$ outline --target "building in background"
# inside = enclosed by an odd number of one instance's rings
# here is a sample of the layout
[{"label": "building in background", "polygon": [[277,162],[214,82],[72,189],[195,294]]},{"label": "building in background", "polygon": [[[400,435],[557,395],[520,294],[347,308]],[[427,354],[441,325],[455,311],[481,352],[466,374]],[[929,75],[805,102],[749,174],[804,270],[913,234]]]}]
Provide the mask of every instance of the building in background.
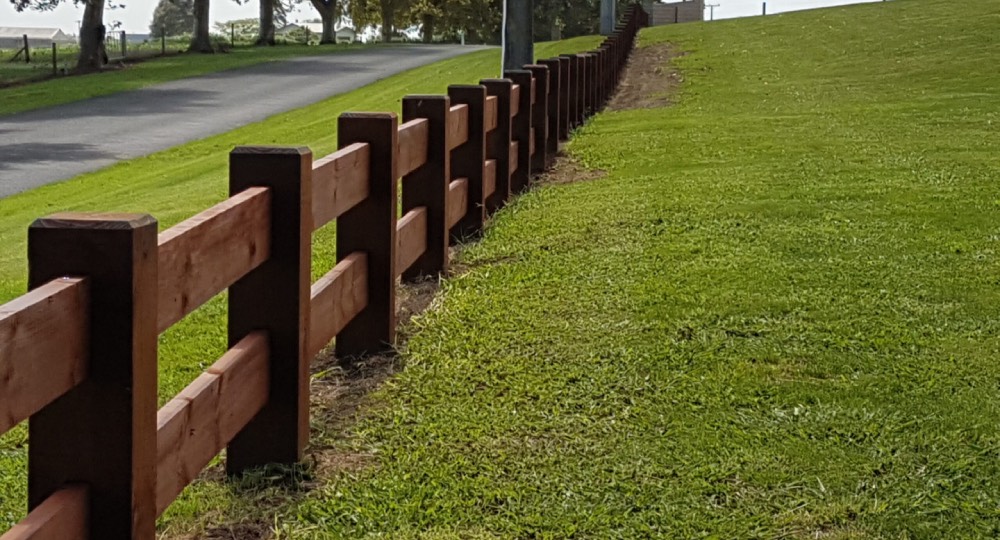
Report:
[{"label": "building in background", "polygon": [[650,15],[650,25],[653,26],[689,22],[697,22],[705,20],[705,4],[704,0],[683,0],[671,3],[649,2],[644,2],[643,4],[646,10]]},{"label": "building in background", "polygon": [[28,37],[29,46],[33,48],[38,47],[49,47],[54,43],[58,45],[69,44],[76,44],[76,37],[65,34],[62,30],[55,28],[12,27],[0,26],[0,49],[18,49],[24,46],[24,35]]}]

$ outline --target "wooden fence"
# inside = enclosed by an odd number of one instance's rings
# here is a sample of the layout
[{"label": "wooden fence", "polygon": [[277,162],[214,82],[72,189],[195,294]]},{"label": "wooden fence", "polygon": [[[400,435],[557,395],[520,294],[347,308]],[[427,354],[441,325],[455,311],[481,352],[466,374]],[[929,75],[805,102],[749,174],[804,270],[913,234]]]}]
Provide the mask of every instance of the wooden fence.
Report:
[{"label": "wooden fence", "polygon": [[[215,456],[226,448],[229,474],[270,463],[299,462],[309,436],[309,361],[335,337],[336,355],[345,358],[386,350],[395,342],[395,283],[447,271],[449,242],[479,234],[488,215],[531,184],[531,174],[545,169],[573,128],[602,107],[615,89],[645,12],[633,5],[614,33],[595,51],[548,59],[476,85],[449,86],[447,96],[406,96],[401,125],[393,113],[345,113],[338,118],[339,151],[314,161],[308,148],[239,147],[230,154],[230,198],[158,235],[156,221],[148,215],[63,213],[36,220],[28,230],[29,293],[0,307],[0,434],[28,418],[28,516],[0,540],[154,539],[156,519]],[[187,388],[157,411],[157,335],[227,288],[229,350]],[[335,220],[337,264],[315,283],[310,283],[312,232]]]}]

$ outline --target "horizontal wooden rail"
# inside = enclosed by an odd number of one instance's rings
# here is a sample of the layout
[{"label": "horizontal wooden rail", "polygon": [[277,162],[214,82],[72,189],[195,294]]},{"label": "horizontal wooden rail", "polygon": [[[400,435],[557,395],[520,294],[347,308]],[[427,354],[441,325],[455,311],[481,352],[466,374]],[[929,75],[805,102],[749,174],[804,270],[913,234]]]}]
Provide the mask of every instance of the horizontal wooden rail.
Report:
[{"label": "horizontal wooden rail", "polygon": [[498,102],[496,96],[488,96],[486,99],[484,109],[484,132],[492,132],[498,126]]},{"label": "horizontal wooden rail", "polygon": [[65,278],[49,282],[10,302],[0,306],[0,434],[6,432],[73,388],[85,379],[88,367],[89,301],[86,280]]},{"label": "horizontal wooden rail", "polygon": [[496,175],[497,165],[496,160],[490,159],[485,162],[483,185],[483,197],[490,197],[496,190]]},{"label": "horizontal wooden rail", "polygon": [[356,251],[344,258],[329,272],[311,286],[310,322],[307,355],[314,358],[368,303],[367,268],[367,254]]},{"label": "horizontal wooden rail", "polygon": [[246,336],[157,413],[157,462],[156,515],[160,516],[176,497],[267,403],[269,391],[269,347],[266,333],[258,331]]},{"label": "horizontal wooden rail", "polygon": [[315,231],[341,215],[365,199],[369,193],[370,146],[366,143],[355,143],[313,162],[312,181],[313,189],[312,202],[313,230]]},{"label": "horizontal wooden rail", "polygon": [[467,178],[460,178],[450,182],[447,198],[446,223],[448,230],[452,227],[464,217],[467,210],[468,202],[468,193],[469,183]]},{"label": "horizontal wooden rail", "polygon": [[450,107],[448,118],[448,139],[450,147],[449,150],[453,149],[463,144],[468,141],[469,119],[469,107],[465,104],[460,104]]},{"label": "horizontal wooden rail", "polygon": [[520,104],[521,86],[517,84],[513,84],[511,88],[510,101],[510,116],[513,117],[519,113],[520,109]]},{"label": "horizontal wooden rail", "polygon": [[419,118],[402,124],[398,128],[398,155],[396,177],[398,178],[407,175],[426,163],[428,150],[429,121],[425,118]]},{"label": "horizontal wooden rail", "polygon": [[268,188],[251,188],[159,234],[157,330],[161,333],[268,259],[270,252],[270,194]]},{"label": "horizontal wooden rail", "polygon": [[427,207],[417,207],[406,213],[397,223],[396,275],[400,275],[410,267],[424,252],[427,246]]},{"label": "horizontal wooden rail", "polygon": [[91,540],[88,531],[89,515],[88,489],[81,485],[73,485],[55,492],[31,512],[27,517],[1,536],[0,540]]}]

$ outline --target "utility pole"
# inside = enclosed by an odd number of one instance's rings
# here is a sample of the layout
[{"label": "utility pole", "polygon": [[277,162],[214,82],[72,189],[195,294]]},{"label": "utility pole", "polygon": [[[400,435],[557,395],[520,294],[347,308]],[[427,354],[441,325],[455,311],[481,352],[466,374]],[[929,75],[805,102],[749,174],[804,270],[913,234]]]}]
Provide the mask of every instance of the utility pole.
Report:
[{"label": "utility pole", "polygon": [[714,21],[714,9],[715,7],[719,7],[719,4],[706,4],[706,5],[710,10],[710,21]]},{"label": "utility pole", "polygon": [[510,70],[522,69],[524,65],[532,64],[534,60],[533,45],[533,0],[504,0],[503,27],[503,60],[502,65],[503,71]]},{"label": "utility pole", "polygon": [[603,35],[611,35],[614,31],[616,16],[616,0],[601,0],[600,11],[600,33]]}]

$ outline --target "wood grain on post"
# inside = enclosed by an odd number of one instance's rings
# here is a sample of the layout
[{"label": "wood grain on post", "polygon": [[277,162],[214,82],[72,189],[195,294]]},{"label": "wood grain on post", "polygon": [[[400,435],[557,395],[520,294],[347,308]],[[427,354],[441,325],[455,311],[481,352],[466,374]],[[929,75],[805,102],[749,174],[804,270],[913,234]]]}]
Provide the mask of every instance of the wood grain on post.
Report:
[{"label": "wood grain on post", "polygon": [[367,254],[367,267],[368,301],[366,307],[347,324],[336,338],[336,355],[344,359],[391,350],[395,343],[396,231],[397,207],[398,117],[393,113],[344,113],[338,119],[338,143],[342,148],[355,143],[366,143],[370,145],[369,194],[366,199],[343,214],[337,221],[337,257],[338,263],[357,251]]},{"label": "wood grain on post", "polygon": [[457,224],[465,215],[468,204],[468,197],[469,183],[467,178],[459,178],[449,183],[447,200],[446,223],[450,228]]},{"label": "wood grain on post", "polygon": [[51,281],[8,303],[0,306],[0,375],[0,430],[1,435],[75,387],[85,379],[88,365],[89,305],[86,280],[78,278],[63,278]]},{"label": "wood grain on post", "polygon": [[210,462],[263,408],[269,399],[268,335],[264,332],[252,332],[238,343],[162,408],[157,415],[157,462],[156,515],[160,516],[187,485],[191,483]]},{"label": "wood grain on post", "polygon": [[157,222],[148,215],[62,213],[36,220],[28,230],[29,286],[33,289],[64,276],[86,276],[90,300],[87,378],[69,392],[31,417],[29,422],[28,473],[29,509],[33,510],[70,481],[90,486],[90,538],[154,539],[155,532],[155,496],[157,379]]},{"label": "wood grain on post", "polygon": [[515,100],[519,103],[511,121],[511,138],[518,142],[516,158],[516,170],[513,166],[510,181],[511,194],[521,193],[528,188],[531,170],[531,134],[533,107],[531,102],[532,72],[528,70],[509,70],[504,73],[505,78],[510,80],[522,89],[519,93],[511,96],[512,108]]},{"label": "wood grain on post", "polygon": [[[468,109],[467,141],[454,148],[450,155],[451,176],[467,179],[466,209],[462,216],[451,228],[452,243],[479,235],[482,231],[486,215],[486,195],[484,191],[486,148],[486,88],[480,85],[453,85],[448,87],[448,93],[451,103],[465,105]],[[496,115],[494,104],[492,117],[495,124]]]},{"label": "wood grain on post", "polygon": [[1,536],[0,540],[91,540],[89,520],[88,495],[88,487],[81,485],[72,485],[55,492],[29,513],[27,517]]},{"label": "wood grain on post", "polygon": [[484,193],[487,198],[491,197],[496,192],[496,181],[497,161],[494,159],[489,159],[485,161],[484,186]]},{"label": "wood grain on post", "polygon": [[548,68],[548,87],[547,112],[548,116],[546,146],[547,157],[550,162],[556,158],[559,148],[561,114],[560,107],[560,98],[562,94],[560,63],[558,59],[545,59],[538,63]]},{"label": "wood grain on post", "polygon": [[449,185],[452,179],[450,154],[452,146],[450,139],[451,133],[449,129],[451,102],[447,96],[405,96],[402,103],[403,119],[408,122],[423,118],[427,124],[426,163],[402,178],[402,210],[404,214],[418,207],[426,208],[426,235],[424,241],[426,248],[413,264],[398,269],[404,281],[413,281],[425,276],[434,276],[447,271],[449,262],[449,227],[447,221],[447,200]]},{"label": "wood grain on post", "polygon": [[272,463],[292,464],[300,460],[309,435],[309,357],[305,354],[310,302],[311,237],[314,223],[312,217],[312,154],[308,148],[271,147],[238,147],[230,153],[229,176],[230,195],[234,196],[248,189],[260,187],[270,188],[270,258],[230,286],[228,300],[228,345],[232,348],[254,331],[267,332],[269,347],[269,401],[253,420],[230,441],[227,452],[227,473],[238,474],[250,468]]},{"label": "wood grain on post", "polygon": [[270,252],[270,195],[267,188],[251,188],[159,234],[158,303],[157,331],[161,333],[268,259]]},{"label": "wood grain on post", "polygon": [[368,303],[367,268],[367,257],[365,253],[355,252],[337,263],[333,269],[314,283],[311,288],[311,301],[308,356],[315,357]]},{"label": "wood grain on post", "polygon": [[449,151],[460,145],[464,144],[468,139],[469,115],[469,106],[465,104],[459,104],[450,106],[448,117],[448,131]]},{"label": "wood grain on post", "polygon": [[313,231],[317,230],[361,202],[368,196],[370,151],[369,145],[357,142],[313,162],[313,194],[312,201]]},{"label": "wood grain on post", "polygon": [[497,100],[497,127],[487,135],[487,147],[486,158],[496,160],[495,177],[495,189],[492,195],[487,198],[487,212],[491,214],[504,205],[510,197],[511,193],[510,181],[511,177],[509,153],[512,133],[511,104],[511,91],[513,84],[510,79],[487,79],[479,82],[486,87],[488,96],[495,96]]},{"label": "wood grain on post", "polygon": [[526,65],[525,69],[531,71],[536,89],[536,98],[533,105],[532,118],[532,128],[535,142],[534,149],[531,159],[531,173],[541,173],[548,165],[550,110],[549,112],[550,98],[550,72],[548,67],[543,65]]}]

